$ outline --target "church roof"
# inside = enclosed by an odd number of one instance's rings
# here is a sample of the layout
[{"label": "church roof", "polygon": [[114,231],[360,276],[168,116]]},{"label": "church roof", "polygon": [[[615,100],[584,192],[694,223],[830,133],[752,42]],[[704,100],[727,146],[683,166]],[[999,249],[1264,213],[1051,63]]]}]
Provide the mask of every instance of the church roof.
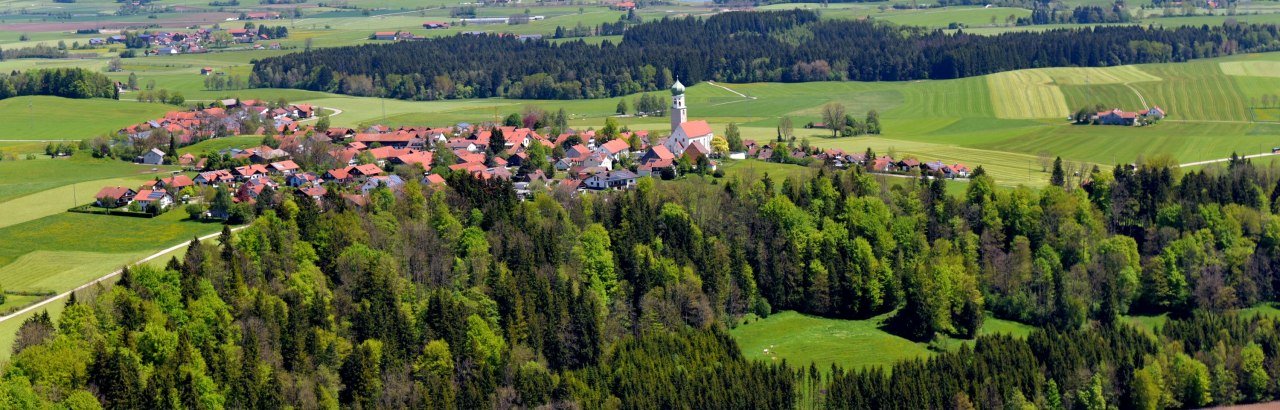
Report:
[{"label": "church roof", "polygon": [[679,129],[684,132],[685,137],[694,138],[712,134],[712,129],[705,120],[698,120],[696,121],[690,121],[684,122],[679,125]]},{"label": "church roof", "polygon": [[684,94],[685,90],[685,86],[677,79],[673,85],[671,89],[672,95],[680,95]]}]

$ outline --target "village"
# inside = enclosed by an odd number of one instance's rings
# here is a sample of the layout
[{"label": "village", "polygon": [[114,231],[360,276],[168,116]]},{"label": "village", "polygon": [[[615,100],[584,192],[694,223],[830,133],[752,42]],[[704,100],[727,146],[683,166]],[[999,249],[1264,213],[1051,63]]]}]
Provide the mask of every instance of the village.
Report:
[{"label": "village", "polygon": [[[871,173],[920,175],[944,178],[967,178],[971,171],[966,165],[876,155],[870,151],[849,154],[837,149],[807,149],[778,142],[765,144],[743,139],[740,150],[733,153],[705,120],[689,120],[683,85],[678,82],[671,88],[670,133],[625,130],[608,123],[603,129],[569,130],[555,135],[541,135],[533,124],[462,123],[440,128],[373,125],[360,129],[328,127],[328,117],[317,117],[322,108],[308,105],[229,99],[193,111],[171,112],[163,118],[119,129],[119,136],[144,149],[132,160],[147,165],[177,164],[195,176],[181,172],[135,187],[105,186],[97,193],[93,207],[155,216],[185,202],[193,217],[224,219],[231,217],[233,204],[253,205],[265,192],[271,195],[287,190],[320,203],[341,200],[343,206],[366,207],[377,190],[399,191],[410,182],[427,187],[444,186],[451,175],[508,183],[521,200],[539,190],[556,190],[571,194],[633,188],[639,178],[648,177],[670,180],[689,173],[722,177],[720,161],[748,159],[799,164],[813,163],[838,169],[860,167]],[[250,148],[230,148],[208,153],[177,153],[175,148],[234,134],[264,136],[262,145]]]},{"label": "village", "polygon": [[[186,31],[117,31],[112,35],[104,37],[94,37],[89,39],[89,46],[120,45],[135,49],[146,49],[141,54],[148,55],[168,55],[205,53],[215,48],[224,48],[237,44],[245,45],[255,49],[281,49],[279,41],[272,41],[265,44],[259,43],[287,38],[288,28],[281,26],[270,27],[249,22],[238,28],[202,28]],[[247,18],[261,20],[278,18],[278,14],[272,13],[276,17]]]}]

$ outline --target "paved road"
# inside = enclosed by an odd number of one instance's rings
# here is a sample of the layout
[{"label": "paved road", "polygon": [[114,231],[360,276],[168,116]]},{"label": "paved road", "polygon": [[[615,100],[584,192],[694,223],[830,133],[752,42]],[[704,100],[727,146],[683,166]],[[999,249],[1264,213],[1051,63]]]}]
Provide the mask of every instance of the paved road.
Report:
[{"label": "paved road", "polygon": [[[68,291],[52,297],[47,298],[13,313],[5,316],[0,316],[0,323],[4,322],[40,308],[69,296],[71,293],[79,291],[120,274],[122,270],[117,270],[108,274]],[[187,241],[182,243],[160,251],[140,260],[132,265],[145,263],[160,257],[166,254],[186,247],[191,242]],[[198,238],[198,240],[202,241],[213,238],[221,234],[218,232]],[[248,226],[242,226],[240,227],[232,228],[232,231],[238,231]]]}]

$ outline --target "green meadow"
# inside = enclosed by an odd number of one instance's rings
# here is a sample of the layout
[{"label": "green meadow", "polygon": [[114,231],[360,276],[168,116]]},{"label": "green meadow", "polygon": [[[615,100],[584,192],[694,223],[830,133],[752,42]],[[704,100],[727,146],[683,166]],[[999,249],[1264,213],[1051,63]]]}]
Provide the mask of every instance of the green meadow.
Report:
[{"label": "green meadow", "polygon": [[[752,316],[730,331],[745,356],[750,359],[772,361],[786,361],[793,366],[807,366],[814,363],[819,369],[827,370],[834,364],[849,369],[859,369],[878,366],[888,366],[900,361],[926,357],[934,353],[927,344],[912,342],[881,329],[889,314],[863,320],[848,320],[824,318],[786,311],[773,314],[763,319]],[[979,335],[1006,334],[1025,338],[1034,328],[1024,324],[987,317],[979,331]],[[952,343],[947,348],[958,348],[960,343]]]},{"label": "green meadow", "polygon": [[113,132],[123,127],[163,116],[165,112],[177,109],[173,106],[161,104],[139,103],[135,101],[100,99],[81,100],[42,96],[12,98],[0,100],[0,140],[77,140]]}]

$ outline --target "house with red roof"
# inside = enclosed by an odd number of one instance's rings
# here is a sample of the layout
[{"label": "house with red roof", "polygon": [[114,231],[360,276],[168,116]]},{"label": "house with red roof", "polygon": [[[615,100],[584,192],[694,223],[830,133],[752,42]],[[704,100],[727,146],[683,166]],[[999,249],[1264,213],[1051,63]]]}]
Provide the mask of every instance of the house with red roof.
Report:
[{"label": "house with red roof", "polygon": [[173,199],[170,194],[162,190],[154,190],[145,189],[138,191],[133,201],[139,204],[143,210],[148,211],[161,210],[166,209],[173,204]]},{"label": "house with red roof", "polygon": [[129,204],[138,193],[132,189],[125,187],[115,186],[117,187],[103,187],[95,196],[95,205],[100,207],[109,208],[117,208]]},{"label": "house with red roof", "polygon": [[1117,108],[1110,111],[1098,112],[1095,118],[1097,123],[1103,125],[1116,125],[1131,126],[1136,125],[1136,121],[1138,117],[1138,113],[1124,111]]}]

